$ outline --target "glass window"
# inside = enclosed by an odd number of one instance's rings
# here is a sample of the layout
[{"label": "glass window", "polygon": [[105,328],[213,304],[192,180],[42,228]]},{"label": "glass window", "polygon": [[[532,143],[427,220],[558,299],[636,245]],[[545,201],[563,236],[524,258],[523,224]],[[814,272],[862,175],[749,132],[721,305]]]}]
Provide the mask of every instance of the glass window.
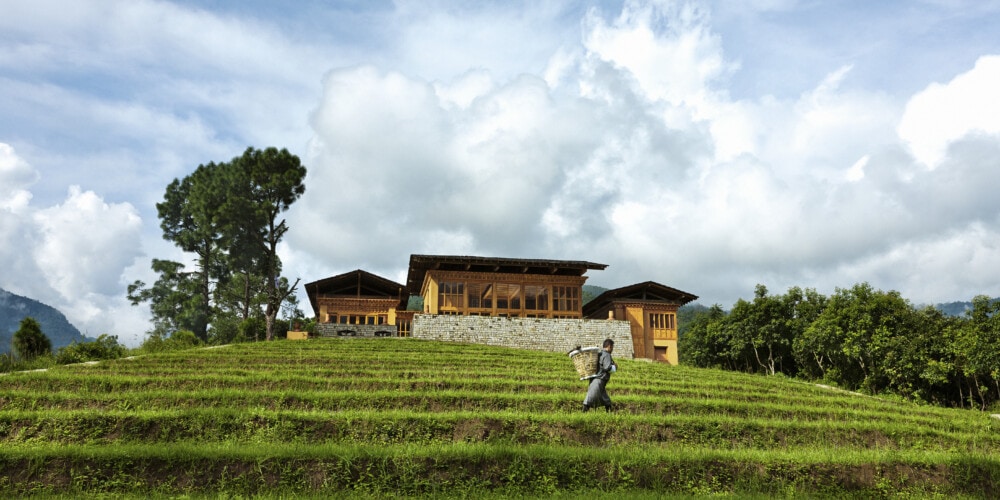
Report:
[{"label": "glass window", "polygon": [[464,282],[441,282],[439,285],[439,308],[443,308],[458,309],[463,307],[464,289]]},{"label": "glass window", "polygon": [[513,311],[518,314],[521,309],[521,301],[520,285],[504,283],[497,283],[495,286],[496,305],[498,312],[505,311]]},{"label": "glass window", "polygon": [[675,315],[671,313],[649,313],[649,325],[654,338],[671,339],[676,339],[676,322]]},{"label": "glass window", "polygon": [[403,337],[410,337],[411,322],[407,320],[397,319],[398,336]]},{"label": "glass window", "polygon": [[468,283],[466,288],[467,292],[468,309],[478,309],[482,308],[487,309],[492,309],[492,287],[490,284],[480,283]]},{"label": "glass window", "polygon": [[571,286],[553,286],[553,310],[558,311],[580,311],[580,288]]},{"label": "glass window", "polygon": [[525,300],[525,309],[530,310],[543,311],[548,310],[548,292],[545,286],[526,285],[524,294]]}]

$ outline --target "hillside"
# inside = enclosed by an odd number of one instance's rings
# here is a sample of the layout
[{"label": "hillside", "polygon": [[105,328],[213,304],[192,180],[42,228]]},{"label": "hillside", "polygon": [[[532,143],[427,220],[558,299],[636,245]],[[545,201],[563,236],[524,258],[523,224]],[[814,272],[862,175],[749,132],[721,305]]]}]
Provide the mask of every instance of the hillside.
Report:
[{"label": "hillside", "polygon": [[609,387],[618,412],[579,412],[585,390],[566,355],[403,339],[321,339],[233,345],[0,376],[0,497],[34,494],[93,495],[342,495],[425,495],[478,497],[484,495],[580,496],[745,494],[767,496],[825,495],[994,497],[1000,493],[1000,420],[978,412],[934,408],[862,396],[787,379],[623,360]]},{"label": "hillside", "polygon": [[26,317],[32,317],[38,321],[44,334],[48,337],[52,344],[54,350],[66,346],[73,342],[84,342],[90,340],[68,321],[64,315],[54,308],[35,300],[17,295],[0,288],[0,353],[10,352],[13,334],[18,330],[21,320]]}]

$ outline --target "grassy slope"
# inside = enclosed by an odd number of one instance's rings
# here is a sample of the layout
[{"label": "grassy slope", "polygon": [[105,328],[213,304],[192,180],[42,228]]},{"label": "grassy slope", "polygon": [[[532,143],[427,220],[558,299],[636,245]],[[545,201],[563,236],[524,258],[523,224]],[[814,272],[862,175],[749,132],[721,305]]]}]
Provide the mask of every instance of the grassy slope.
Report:
[{"label": "grassy slope", "polygon": [[247,344],[0,376],[0,497],[33,493],[226,494],[329,494],[334,492],[465,495],[642,492],[697,494],[715,493],[860,495],[937,494],[990,497],[1000,494],[1000,421],[982,413],[926,407],[850,394],[792,380],[623,360],[609,387],[619,412],[578,412],[585,389],[565,355],[399,339],[353,339]]}]

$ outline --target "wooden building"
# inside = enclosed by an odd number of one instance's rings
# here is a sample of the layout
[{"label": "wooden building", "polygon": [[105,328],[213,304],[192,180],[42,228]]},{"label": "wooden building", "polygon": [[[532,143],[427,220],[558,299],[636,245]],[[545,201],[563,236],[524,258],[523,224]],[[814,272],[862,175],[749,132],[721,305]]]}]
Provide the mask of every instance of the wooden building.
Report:
[{"label": "wooden building", "polygon": [[360,269],[306,284],[305,288],[318,323],[326,323],[344,325],[395,325],[399,336],[408,336],[412,322],[413,311],[406,311],[409,294],[403,285]]},{"label": "wooden building", "polygon": [[[653,282],[646,282],[606,291],[586,304],[582,303],[582,288],[587,279],[586,271],[606,269],[607,265],[590,262],[466,256],[410,255],[406,286],[359,269],[354,271],[306,284],[305,288],[318,323],[340,333],[351,331],[351,325],[394,325],[398,336],[410,336],[414,314],[538,318],[609,319],[629,321],[635,357],[677,364],[677,310],[681,306],[698,298],[694,295]],[[417,311],[406,310],[410,294],[418,294],[422,300],[422,309]],[[381,328],[366,328],[380,335]]]},{"label": "wooden building", "polygon": [[583,312],[586,318],[605,318],[629,321],[631,329],[635,357],[667,362],[674,365],[678,365],[677,328],[677,311],[680,306],[697,299],[697,296],[653,282],[646,282],[606,291],[583,306]]},{"label": "wooden building", "polygon": [[543,318],[582,318],[582,287],[587,278],[584,274],[589,270],[604,270],[607,265],[581,261],[544,260],[463,256],[411,255],[407,281],[408,290],[419,293],[423,300],[423,312],[429,314]]}]

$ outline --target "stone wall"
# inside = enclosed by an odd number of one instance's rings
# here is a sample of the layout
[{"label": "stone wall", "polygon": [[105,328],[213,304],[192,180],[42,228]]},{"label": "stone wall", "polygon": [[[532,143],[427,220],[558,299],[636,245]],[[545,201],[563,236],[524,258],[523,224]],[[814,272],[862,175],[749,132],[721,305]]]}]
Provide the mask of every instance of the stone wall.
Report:
[{"label": "stone wall", "polygon": [[318,323],[314,330],[316,335],[322,337],[397,337],[397,327],[394,325],[363,325],[328,323]]},{"label": "stone wall", "polygon": [[554,352],[567,353],[575,347],[600,346],[607,337],[615,341],[614,356],[629,360],[634,357],[630,326],[629,322],[617,320],[510,318],[494,317],[416,314],[413,321],[411,334],[413,338],[511,347]]}]

